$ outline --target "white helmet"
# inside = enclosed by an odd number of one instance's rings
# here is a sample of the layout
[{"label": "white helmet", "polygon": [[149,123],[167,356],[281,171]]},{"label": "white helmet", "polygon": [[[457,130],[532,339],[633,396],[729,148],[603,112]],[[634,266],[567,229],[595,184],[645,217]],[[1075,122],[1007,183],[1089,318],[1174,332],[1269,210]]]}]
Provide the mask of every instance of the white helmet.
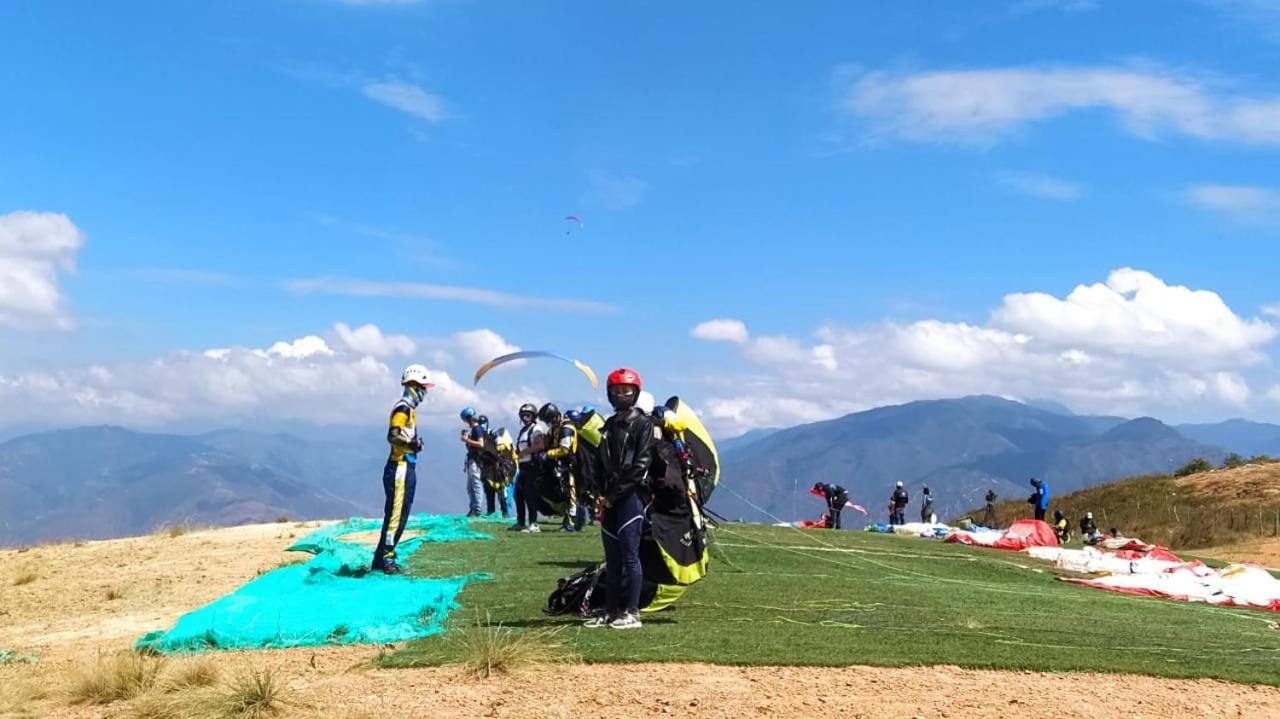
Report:
[{"label": "white helmet", "polygon": [[1087,512],[1086,514],[1086,518],[1091,519],[1093,518],[1093,516],[1092,512]]},{"label": "white helmet", "polygon": [[436,386],[430,380],[429,374],[427,368],[420,364],[412,364],[405,368],[402,374],[401,384],[405,385],[413,383],[425,388],[430,388]]}]

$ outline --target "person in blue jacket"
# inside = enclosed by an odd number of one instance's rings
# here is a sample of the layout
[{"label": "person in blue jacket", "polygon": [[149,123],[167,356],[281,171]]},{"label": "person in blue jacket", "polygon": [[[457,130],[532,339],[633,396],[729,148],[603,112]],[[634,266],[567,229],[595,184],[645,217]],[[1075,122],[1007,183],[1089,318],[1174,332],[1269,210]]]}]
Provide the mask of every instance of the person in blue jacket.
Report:
[{"label": "person in blue jacket", "polygon": [[1027,500],[1029,504],[1033,504],[1036,519],[1044,522],[1049,505],[1050,497],[1050,492],[1049,485],[1042,480],[1031,478],[1030,483],[1034,490],[1033,494]]}]

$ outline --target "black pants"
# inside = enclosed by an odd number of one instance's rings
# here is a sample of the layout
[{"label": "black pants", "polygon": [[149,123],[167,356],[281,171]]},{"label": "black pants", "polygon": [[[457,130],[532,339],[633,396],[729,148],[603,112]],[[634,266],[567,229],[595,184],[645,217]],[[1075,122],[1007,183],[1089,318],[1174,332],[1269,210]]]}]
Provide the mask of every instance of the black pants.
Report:
[{"label": "black pants", "polygon": [[537,524],[538,512],[537,484],[539,469],[535,463],[531,461],[521,464],[516,479],[514,499],[516,506],[517,523],[527,525]]},{"label": "black pants", "polygon": [[843,505],[842,503],[838,505],[834,502],[828,503],[828,512],[829,518],[828,527],[834,529],[841,529],[841,516]]},{"label": "black pants", "polygon": [[496,508],[495,504],[500,506],[502,518],[507,518],[509,513],[505,488],[495,488],[486,481],[483,485],[486,503],[486,514],[493,514]]},{"label": "black pants", "polygon": [[633,613],[638,611],[643,578],[642,566],[640,560],[640,547],[643,524],[644,505],[637,493],[631,492],[605,511],[601,519],[601,534],[605,552],[607,580],[607,611],[612,615],[617,615],[622,609]]},{"label": "black pants", "polygon": [[1046,513],[1046,509],[1037,506],[1035,509],[1035,519],[1042,521],[1045,519]]},{"label": "black pants", "polygon": [[396,557],[395,549],[404,531],[409,515],[416,488],[416,479],[415,464],[403,461],[388,460],[384,468],[383,481],[385,497],[384,512],[384,520],[372,565],[375,570],[383,569],[387,560],[395,561]]},{"label": "black pants", "polygon": [[905,525],[905,507],[895,507],[892,517],[893,517],[892,524],[899,525]]}]

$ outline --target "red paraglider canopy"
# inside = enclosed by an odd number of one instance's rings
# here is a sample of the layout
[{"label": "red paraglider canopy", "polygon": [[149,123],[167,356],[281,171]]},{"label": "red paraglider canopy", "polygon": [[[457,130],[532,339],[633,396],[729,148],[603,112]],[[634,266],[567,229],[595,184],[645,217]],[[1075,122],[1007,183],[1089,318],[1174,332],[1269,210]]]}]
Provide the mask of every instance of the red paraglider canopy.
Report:
[{"label": "red paraglider canopy", "polygon": [[1034,546],[1059,546],[1053,528],[1043,521],[1027,519],[1017,521],[998,538],[989,543],[975,541],[973,535],[957,532],[948,536],[945,541],[949,542],[991,547],[1004,550],[1021,551]]}]

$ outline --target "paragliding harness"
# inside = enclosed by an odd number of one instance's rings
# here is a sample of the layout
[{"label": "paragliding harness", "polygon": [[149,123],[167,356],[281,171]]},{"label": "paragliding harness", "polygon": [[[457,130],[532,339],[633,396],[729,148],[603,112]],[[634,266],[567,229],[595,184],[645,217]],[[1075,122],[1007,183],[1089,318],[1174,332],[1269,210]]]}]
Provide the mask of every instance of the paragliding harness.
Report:
[{"label": "paragliding harness", "polygon": [[577,496],[575,478],[575,467],[578,463],[580,444],[577,430],[567,419],[560,424],[549,428],[544,437],[547,443],[544,449],[549,450],[559,447],[561,433],[567,428],[573,433],[568,456],[554,458],[548,457],[543,465],[543,473],[539,486],[539,508],[542,513],[549,515],[559,515],[573,508],[577,503]]},{"label": "paragliding harness", "polygon": [[[575,613],[587,616],[603,611],[606,607],[607,572],[604,564],[593,564],[570,576],[559,579],[556,588],[548,598],[544,613],[553,616]],[[646,607],[652,605],[658,593],[658,585],[646,577],[643,582],[640,599],[640,607]]]},{"label": "paragliding harness", "polygon": [[513,481],[518,465],[518,456],[511,436],[505,428],[499,428],[485,433],[484,446],[480,451],[481,476],[483,481],[495,490],[504,490]]}]

